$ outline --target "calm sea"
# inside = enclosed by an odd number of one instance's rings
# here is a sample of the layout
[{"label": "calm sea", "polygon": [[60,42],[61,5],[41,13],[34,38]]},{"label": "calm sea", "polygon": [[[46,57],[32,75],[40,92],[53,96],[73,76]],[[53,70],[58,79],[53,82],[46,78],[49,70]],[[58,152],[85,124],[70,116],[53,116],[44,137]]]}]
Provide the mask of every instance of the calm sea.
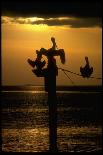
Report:
[{"label": "calm sea", "polygon": [[[2,109],[2,151],[7,152],[47,152],[49,149],[49,130],[48,123],[49,125],[48,107],[47,100],[49,95],[44,91],[42,87],[34,87],[26,89],[22,88],[15,89],[6,89],[2,91],[2,103],[1,101]],[[62,88],[57,91],[57,109],[58,113],[57,118],[57,144],[59,152],[102,152],[102,95],[101,91],[92,91],[92,90],[88,92],[87,90],[80,91],[80,89],[74,90],[70,89],[70,91],[66,89]]]}]

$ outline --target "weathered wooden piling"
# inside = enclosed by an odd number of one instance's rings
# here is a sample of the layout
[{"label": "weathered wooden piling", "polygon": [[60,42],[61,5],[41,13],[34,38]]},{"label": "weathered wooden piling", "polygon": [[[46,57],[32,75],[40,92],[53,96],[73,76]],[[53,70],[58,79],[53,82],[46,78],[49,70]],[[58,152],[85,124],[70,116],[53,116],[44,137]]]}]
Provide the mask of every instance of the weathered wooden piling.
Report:
[{"label": "weathered wooden piling", "polygon": [[[34,74],[38,77],[44,77],[45,87],[45,91],[48,92],[48,97],[49,115],[49,151],[52,152],[56,152],[58,151],[57,146],[57,104],[56,87],[56,77],[58,74],[58,69],[56,65],[56,61],[54,57],[55,56],[60,56],[61,61],[64,65],[65,61],[65,54],[63,49],[57,50],[55,48],[56,44],[55,42],[55,38],[51,38],[51,39],[53,43],[53,47],[51,49],[47,50],[43,48],[42,47],[40,51],[37,51],[37,57],[35,61],[28,59],[28,63],[34,68],[36,65],[36,69],[34,69],[32,70]],[[46,62],[45,61],[41,62],[42,55],[45,55],[47,58],[48,59],[47,68],[42,69],[44,67]]]},{"label": "weathered wooden piling", "polygon": [[57,71],[56,62],[54,58],[52,58],[52,60],[51,58],[49,62],[48,60],[48,69],[47,67],[48,71],[47,75],[48,77],[47,76],[48,83],[48,97],[49,113],[49,148],[50,152],[57,152],[57,104],[56,89],[56,77]]}]

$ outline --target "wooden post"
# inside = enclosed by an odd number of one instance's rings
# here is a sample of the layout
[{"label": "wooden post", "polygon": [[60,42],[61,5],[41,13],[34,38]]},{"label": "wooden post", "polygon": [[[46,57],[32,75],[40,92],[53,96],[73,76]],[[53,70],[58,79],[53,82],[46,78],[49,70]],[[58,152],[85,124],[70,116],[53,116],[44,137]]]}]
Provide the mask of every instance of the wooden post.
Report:
[{"label": "wooden post", "polygon": [[47,70],[48,70],[47,76],[48,84],[48,97],[49,113],[49,148],[50,152],[57,152],[57,104],[56,89],[56,72],[57,74],[56,62],[54,58],[53,57],[49,59],[48,62],[48,66]]},{"label": "wooden post", "polygon": [[[58,75],[58,69],[56,65],[56,61],[54,57],[55,56],[60,56],[61,61],[64,65],[65,61],[65,54],[63,49],[57,50],[55,50],[55,38],[52,38],[53,46],[54,47],[48,50],[42,49],[38,52],[37,53],[37,59],[34,61],[33,61],[29,59],[28,58],[28,62],[34,69],[35,65],[36,67],[37,68],[32,70],[34,74],[38,77],[44,77],[45,85],[45,91],[48,92],[48,97],[49,115],[49,146],[50,144],[49,148],[50,152],[56,152],[58,151],[57,146],[57,105],[56,88],[56,75]],[[42,55],[44,55],[46,56],[48,60],[48,64],[47,68],[42,69],[45,64],[45,60],[44,62],[41,62]]]}]

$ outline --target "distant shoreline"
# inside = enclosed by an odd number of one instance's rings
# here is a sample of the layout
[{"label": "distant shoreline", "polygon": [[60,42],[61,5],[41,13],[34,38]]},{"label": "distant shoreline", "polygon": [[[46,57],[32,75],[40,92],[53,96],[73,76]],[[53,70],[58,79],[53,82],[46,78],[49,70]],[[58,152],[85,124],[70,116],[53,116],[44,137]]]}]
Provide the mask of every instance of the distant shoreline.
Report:
[{"label": "distant shoreline", "polygon": [[[90,91],[96,92],[94,91],[98,92],[96,91],[101,92],[102,92],[102,86],[56,86],[56,90],[59,91],[85,91],[92,92]],[[27,91],[44,91],[45,90],[44,86],[36,86],[26,85],[24,86],[1,86],[1,90],[4,91],[24,91],[22,90]]]}]

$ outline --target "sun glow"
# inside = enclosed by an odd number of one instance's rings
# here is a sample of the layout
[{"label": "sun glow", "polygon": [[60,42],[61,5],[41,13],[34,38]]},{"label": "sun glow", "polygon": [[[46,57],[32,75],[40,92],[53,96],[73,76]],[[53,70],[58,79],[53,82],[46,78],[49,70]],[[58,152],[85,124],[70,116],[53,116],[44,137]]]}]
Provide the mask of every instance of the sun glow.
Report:
[{"label": "sun glow", "polygon": [[25,24],[24,23],[23,28],[27,30],[38,31],[47,31],[49,27],[47,26],[49,25],[44,24],[36,25],[38,24],[32,25],[31,25],[27,24],[29,25]]},{"label": "sun glow", "polygon": [[[43,47],[43,48],[48,49],[52,47],[51,39],[50,39],[52,36],[56,38],[57,47],[60,48],[58,49],[63,48],[65,51],[66,59],[65,68],[68,69],[70,68],[73,71],[78,73],[79,71],[80,66],[84,64],[84,57],[87,56],[89,57],[90,63],[94,68],[94,75],[92,76],[101,77],[102,73],[102,69],[101,67],[102,61],[102,57],[101,53],[102,49],[101,43],[102,45],[102,37],[101,33],[102,29],[100,28],[89,27],[83,28],[85,27],[80,26],[80,28],[73,27],[69,27],[70,22],[69,25],[64,25],[66,20],[67,21],[69,17],[49,18],[48,19],[35,17],[28,18],[20,17],[11,17],[3,16],[1,17],[2,23],[1,27],[2,33],[2,69],[2,83],[6,85],[20,84],[24,84],[28,83],[33,84],[37,84],[42,85],[44,81],[42,81],[42,79],[36,77],[31,73],[31,69],[29,65],[27,63],[27,58],[29,58],[33,60],[36,58],[36,52],[34,51],[39,50]],[[75,77],[73,77],[75,82],[79,85],[97,85],[101,85],[101,81],[95,80],[87,80]],[[66,80],[63,74],[61,73],[60,72],[57,81],[57,85],[60,84],[64,85],[71,84],[70,81],[68,84],[68,79]],[[64,66],[61,66],[60,58],[56,57],[58,67],[64,68]],[[43,56],[43,60],[47,61],[47,57]],[[63,24],[62,23],[65,18],[65,20]],[[59,24],[57,23],[59,20]]]},{"label": "sun glow", "polygon": [[43,20],[45,20],[43,18],[33,17],[29,18],[26,19],[33,21],[32,22],[34,21]]},{"label": "sun glow", "polygon": [[26,18],[21,18],[23,17],[16,18],[3,16],[1,17],[2,21],[2,24],[14,26],[12,25],[16,25],[16,28],[20,28],[21,29],[22,28],[27,30],[40,31],[44,31],[48,29],[48,25],[46,24],[37,24],[34,22],[38,21],[42,21],[45,19],[36,17]]},{"label": "sun glow", "polygon": [[1,18],[2,24],[31,24],[32,25],[33,24],[34,25],[36,21],[43,21],[44,19],[43,18],[33,17],[28,18],[18,17],[12,17],[2,16]]}]

